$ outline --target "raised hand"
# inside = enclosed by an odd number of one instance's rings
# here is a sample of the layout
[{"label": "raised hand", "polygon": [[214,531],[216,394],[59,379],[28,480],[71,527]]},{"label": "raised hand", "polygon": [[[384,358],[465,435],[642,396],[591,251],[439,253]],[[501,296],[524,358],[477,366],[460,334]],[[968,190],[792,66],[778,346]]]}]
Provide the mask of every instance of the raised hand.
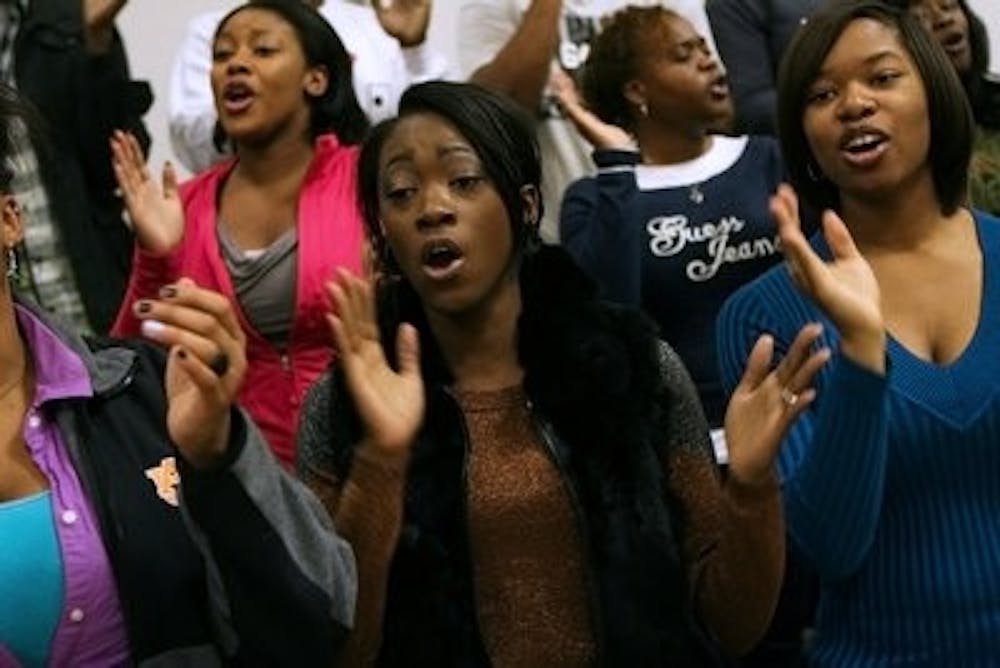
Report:
[{"label": "raised hand", "polygon": [[165,164],[162,177],[162,186],[158,186],[151,177],[141,147],[134,135],[118,130],[111,136],[112,165],[125,205],[133,224],[137,240],[141,248],[154,256],[161,257],[167,255],[180,244],[184,231],[184,211],[178,190],[176,174],[170,162]]},{"label": "raised hand", "polygon": [[770,203],[770,210],[777,226],[788,267],[797,286],[817,304],[836,325],[841,334],[841,350],[856,362],[877,372],[884,371],[885,329],[878,282],[869,264],[857,248],[846,226],[837,214],[831,211],[824,212],[822,222],[824,235],[833,255],[832,261],[826,262],[816,254],[801,231],[797,196],[791,187],[782,184]]},{"label": "raised hand", "polygon": [[386,33],[398,40],[402,47],[410,47],[418,45],[424,42],[429,24],[431,8],[431,0],[373,0],[372,5],[379,22]]},{"label": "raised hand", "polygon": [[113,37],[113,26],[118,14],[125,5],[128,0],[82,0],[81,8],[84,21],[86,44],[89,50],[99,53],[104,52],[109,48]]},{"label": "raised hand", "polygon": [[399,370],[394,370],[386,361],[376,321],[373,291],[370,283],[340,270],[335,282],[329,284],[327,289],[335,312],[327,315],[338,354],[338,363],[343,370],[350,391],[364,427],[366,444],[385,454],[394,456],[407,455],[424,418],[425,405],[424,386],[420,371],[418,334],[413,326],[404,323],[398,330],[396,344]]},{"label": "raised hand", "polygon": [[575,81],[561,67],[555,66],[549,81],[549,90],[558,101],[563,111],[583,137],[596,148],[608,149],[631,148],[634,143],[630,135],[620,127],[606,123],[585,107],[579,95]]},{"label": "raised hand", "polygon": [[162,287],[157,300],[140,300],[133,305],[134,314],[142,321],[141,330],[144,336],[169,348],[165,385],[168,404],[167,419],[169,436],[184,458],[197,468],[209,468],[224,456],[229,439],[231,408],[242,385],[247,365],[245,353],[245,337],[228,299],[218,293],[198,287],[191,279],[182,278],[174,284]]},{"label": "raised hand", "polygon": [[790,427],[815,399],[815,390],[811,387],[814,377],[830,356],[829,348],[814,350],[814,345],[822,332],[821,325],[813,323],[802,328],[786,354],[774,370],[770,370],[774,346],[773,337],[764,334],[756,342],[749,356],[743,377],[735,389],[727,407],[724,424],[729,457],[730,475],[743,483],[756,484],[768,479],[782,442]]}]

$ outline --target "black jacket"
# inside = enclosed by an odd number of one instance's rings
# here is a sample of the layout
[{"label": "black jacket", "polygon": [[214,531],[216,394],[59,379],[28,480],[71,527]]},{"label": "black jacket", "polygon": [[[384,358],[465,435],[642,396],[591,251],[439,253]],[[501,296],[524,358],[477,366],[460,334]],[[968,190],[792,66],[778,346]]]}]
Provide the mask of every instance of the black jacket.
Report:
[{"label": "black jacket", "polygon": [[133,238],[122,217],[122,203],[115,195],[116,184],[110,161],[109,137],[114,129],[131,130],[147,148],[150,140],[141,120],[153,100],[147,83],[131,81],[123,44],[116,34],[109,52],[95,56],[86,51],[83,35],[82,3],[76,0],[30,0],[27,14],[17,32],[14,50],[16,85],[22,97],[32,103],[42,115],[46,140],[34,143],[54,222],[60,232],[63,249],[70,261],[89,321],[95,332],[107,332],[118,310],[130,270]]},{"label": "black jacket", "polygon": [[[598,303],[593,286],[559,248],[546,248],[525,261],[521,274],[523,310],[519,323],[519,352],[535,422],[554,462],[568,484],[591,575],[591,608],[602,666],[711,666],[719,661],[713,645],[692,615],[680,552],[683,520],[664,483],[660,455],[669,447],[707,448],[707,426],[697,406],[696,393],[677,356],[658,342],[648,322],[633,312]],[[407,476],[402,534],[391,567],[379,665],[487,666],[489,662],[478,630],[466,522],[464,469],[468,445],[463,416],[447,387],[450,378],[412,292],[399,287],[392,302],[383,305],[383,341],[393,341],[397,322],[410,321],[421,331],[423,374],[427,390],[427,413],[411,455]],[[337,371],[317,382],[305,407],[299,450],[302,473],[320,472],[344,481],[349,476],[354,446],[360,439],[360,426],[342,376]]]},{"label": "black jacket", "polygon": [[[187,467],[169,440],[166,428],[166,403],[163,382],[164,354],[159,350],[143,343],[105,342],[88,345],[46,322],[81,357],[91,375],[94,397],[49,402],[43,406],[56,422],[87,496],[96,511],[115,578],[134,664],[163,666],[264,665],[329,665],[353,615],[356,580],[352,551],[333,531],[324,509],[308,490],[281,470],[254,425],[236,410],[226,463],[208,474]],[[180,508],[165,501],[144,471],[174,456],[180,473]]]}]

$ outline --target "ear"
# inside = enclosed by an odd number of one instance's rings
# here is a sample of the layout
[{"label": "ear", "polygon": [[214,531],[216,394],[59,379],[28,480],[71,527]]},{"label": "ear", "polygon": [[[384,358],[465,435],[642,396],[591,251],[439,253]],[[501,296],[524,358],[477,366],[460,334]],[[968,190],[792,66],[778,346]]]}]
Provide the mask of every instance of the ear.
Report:
[{"label": "ear", "polygon": [[630,79],[624,83],[621,92],[623,96],[631,105],[635,110],[647,104],[647,97],[644,83],[636,79]]},{"label": "ear", "polygon": [[522,200],[523,216],[523,223],[532,227],[536,228],[540,225],[541,211],[541,195],[537,187],[533,185],[523,185],[520,190],[520,195]]},{"label": "ear", "polygon": [[19,244],[23,237],[23,227],[20,208],[15,198],[9,194],[4,194],[0,196],[0,213],[0,240],[4,249],[11,248]]},{"label": "ear", "polygon": [[325,94],[329,85],[329,72],[325,66],[315,66],[310,68],[306,73],[303,85],[304,90],[307,95],[314,98],[319,98]]}]

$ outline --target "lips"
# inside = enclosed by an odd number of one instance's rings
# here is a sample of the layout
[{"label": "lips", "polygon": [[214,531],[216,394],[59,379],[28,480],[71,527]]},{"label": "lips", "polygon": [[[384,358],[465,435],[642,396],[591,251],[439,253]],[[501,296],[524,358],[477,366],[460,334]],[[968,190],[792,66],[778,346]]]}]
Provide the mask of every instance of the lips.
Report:
[{"label": "lips", "polygon": [[231,115],[240,114],[248,110],[253,103],[256,97],[254,90],[245,82],[241,81],[233,81],[228,83],[223,87],[222,98],[222,107],[225,112]]},{"label": "lips", "polygon": [[842,136],[839,147],[842,158],[850,165],[861,168],[866,168],[875,165],[888,148],[890,141],[889,135],[879,129],[863,127],[849,130]]},{"label": "lips", "polygon": [[729,98],[730,91],[727,79],[725,75],[720,75],[709,84],[708,91],[710,95],[713,99],[722,100]]},{"label": "lips", "polygon": [[449,238],[440,238],[426,242],[421,248],[421,268],[424,275],[432,281],[438,282],[451,280],[457,275],[465,261],[464,253],[458,244]]},{"label": "lips", "polygon": [[940,40],[940,44],[947,54],[953,58],[963,56],[967,48],[967,41],[963,32],[959,31],[955,31],[947,34]]}]

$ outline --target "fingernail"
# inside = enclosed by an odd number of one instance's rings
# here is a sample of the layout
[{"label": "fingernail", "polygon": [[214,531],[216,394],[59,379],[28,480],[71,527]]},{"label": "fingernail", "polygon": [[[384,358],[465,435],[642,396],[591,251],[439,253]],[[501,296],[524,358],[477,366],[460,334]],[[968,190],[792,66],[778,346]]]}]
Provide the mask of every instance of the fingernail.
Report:
[{"label": "fingernail", "polygon": [[148,338],[157,339],[165,329],[165,325],[157,320],[149,319],[143,321],[141,325],[141,333]]},{"label": "fingernail", "polygon": [[177,294],[177,288],[171,285],[162,287],[159,291],[159,296],[166,299],[175,297]]},{"label": "fingernail", "polygon": [[138,314],[144,314],[150,312],[152,308],[151,302],[147,300],[141,300],[136,302],[134,306],[135,312]]}]

